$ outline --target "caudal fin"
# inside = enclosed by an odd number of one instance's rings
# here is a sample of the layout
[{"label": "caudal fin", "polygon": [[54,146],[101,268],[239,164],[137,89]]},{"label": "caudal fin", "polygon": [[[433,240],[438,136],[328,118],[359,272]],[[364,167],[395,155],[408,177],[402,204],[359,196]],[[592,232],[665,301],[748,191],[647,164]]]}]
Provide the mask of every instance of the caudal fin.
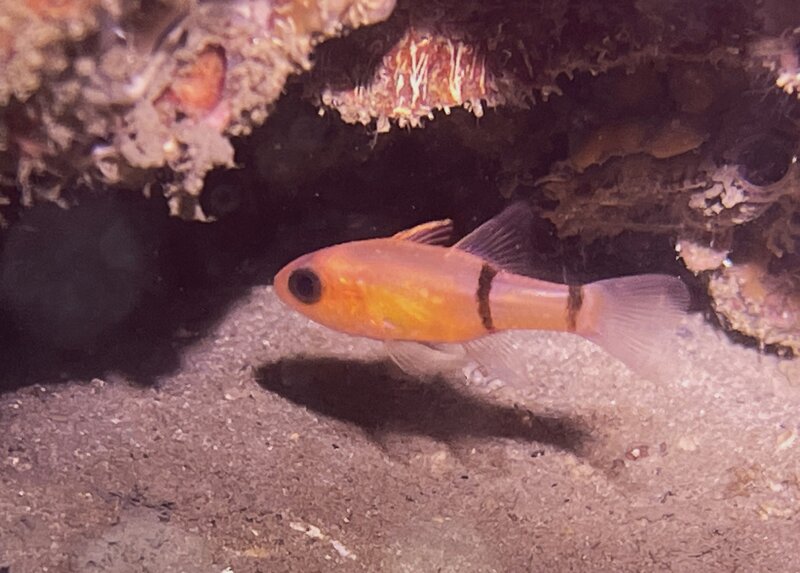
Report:
[{"label": "caudal fin", "polygon": [[688,289],[680,279],[666,275],[650,274],[603,280],[584,286],[586,316],[581,316],[579,322],[579,333],[596,343],[638,373],[650,379],[662,379],[673,373],[674,355],[670,350],[674,348],[675,330],[682,316],[688,308],[690,301]]}]

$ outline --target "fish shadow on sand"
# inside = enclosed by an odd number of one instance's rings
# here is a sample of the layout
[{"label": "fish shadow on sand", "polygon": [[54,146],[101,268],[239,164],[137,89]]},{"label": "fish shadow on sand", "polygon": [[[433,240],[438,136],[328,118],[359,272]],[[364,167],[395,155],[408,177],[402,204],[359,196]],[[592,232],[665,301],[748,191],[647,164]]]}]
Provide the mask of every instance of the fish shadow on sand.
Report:
[{"label": "fish shadow on sand", "polygon": [[427,436],[444,443],[469,438],[504,438],[522,442],[533,442],[576,453],[583,450],[590,435],[581,421],[560,415],[534,413],[523,407],[494,403],[491,396],[472,395],[439,377],[429,380],[418,380],[400,374],[392,363],[379,361],[369,362],[331,358],[297,356],[261,366],[256,373],[256,379],[261,387],[318,414],[354,424],[376,440],[389,433],[411,434]]}]

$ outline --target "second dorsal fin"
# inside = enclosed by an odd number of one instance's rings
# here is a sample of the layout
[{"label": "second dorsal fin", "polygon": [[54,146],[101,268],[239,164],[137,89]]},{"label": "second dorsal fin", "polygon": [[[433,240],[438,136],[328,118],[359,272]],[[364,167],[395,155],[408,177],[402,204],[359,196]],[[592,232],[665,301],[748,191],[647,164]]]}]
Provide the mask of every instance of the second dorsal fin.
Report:
[{"label": "second dorsal fin", "polygon": [[451,219],[443,219],[445,220],[430,221],[396,233],[392,238],[403,240],[407,240],[422,243],[438,245],[442,245],[447,243],[451,240],[453,232],[453,223]]},{"label": "second dorsal fin", "polygon": [[455,244],[453,248],[464,250],[482,258],[498,267],[512,272],[524,274],[530,270],[532,249],[531,234],[532,230],[533,214],[529,206],[520,200],[509,206],[493,218],[483,224]]}]

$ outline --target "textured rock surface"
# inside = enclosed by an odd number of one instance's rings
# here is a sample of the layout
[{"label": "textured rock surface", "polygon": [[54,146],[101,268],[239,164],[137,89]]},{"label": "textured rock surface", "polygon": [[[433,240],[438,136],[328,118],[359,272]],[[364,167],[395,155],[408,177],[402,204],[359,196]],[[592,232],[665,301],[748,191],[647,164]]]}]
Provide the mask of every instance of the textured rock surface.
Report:
[{"label": "textured rock surface", "polygon": [[[207,173],[215,167],[235,165],[230,137],[242,135],[263,122],[290,74],[309,67],[311,48],[323,38],[341,33],[343,29],[379,21],[390,15],[395,0],[248,1],[154,0],[126,3],[73,0],[55,2],[28,0],[22,3],[4,2],[0,7],[0,26],[6,27],[5,44],[0,44],[0,63],[5,69],[0,85],[0,105],[5,105],[0,131],[0,153],[7,156],[0,162],[16,179],[26,205],[37,199],[66,200],[65,192],[79,183],[91,186],[114,185],[126,188],[155,187],[169,197],[172,213],[191,219],[204,219],[198,200]],[[155,170],[167,168],[159,179]]]}]

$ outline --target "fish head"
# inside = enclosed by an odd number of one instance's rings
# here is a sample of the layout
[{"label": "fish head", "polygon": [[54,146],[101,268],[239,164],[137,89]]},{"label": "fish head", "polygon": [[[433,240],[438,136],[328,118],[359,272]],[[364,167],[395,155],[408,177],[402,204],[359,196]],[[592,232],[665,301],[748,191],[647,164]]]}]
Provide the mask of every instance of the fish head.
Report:
[{"label": "fish head", "polygon": [[360,324],[364,317],[368,312],[365,301],[365,286],[361,276],[361,266],[357,258],[352,256],[349,248],[342,245],[319,250],[302,256],[289,263],[276,274],[273,284],[275,292],[281,301],[292,309],[321,324],[333,329],[354,334],[362,334]]}]

